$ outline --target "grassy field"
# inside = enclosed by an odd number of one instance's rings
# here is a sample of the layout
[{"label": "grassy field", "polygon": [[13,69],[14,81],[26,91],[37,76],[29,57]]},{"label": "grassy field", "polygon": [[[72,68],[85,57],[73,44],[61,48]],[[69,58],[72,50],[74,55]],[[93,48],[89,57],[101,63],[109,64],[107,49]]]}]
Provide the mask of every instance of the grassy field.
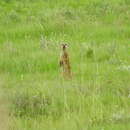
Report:
[{"label": "grassy field", "polygon": [[[0,82],[0,122],[4,121],[4,123],[0,123],[0,129],[5,130],[71,130],[130,130],[130,0],[46,0],[0,0]],[[72,80],[64,80],[60,74],[60,70],[58,62],[60,51],[60,45],[63,41],[69,44],[68,53],[69,51],[73,76]]]}]

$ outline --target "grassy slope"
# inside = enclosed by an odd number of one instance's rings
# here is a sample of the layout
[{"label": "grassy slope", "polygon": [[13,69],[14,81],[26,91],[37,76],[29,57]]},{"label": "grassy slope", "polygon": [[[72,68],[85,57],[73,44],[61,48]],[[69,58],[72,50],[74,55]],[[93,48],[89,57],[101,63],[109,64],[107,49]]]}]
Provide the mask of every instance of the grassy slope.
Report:
[{"label": "grassy slope", "polygon": [[[130,105],[129,99],[130,83],[130,70],[129,66],[130,62],[130,57],[129,53],[130,49],[129,42],[130,29],[129,25],[130,13],[130,4],[129,0],[111,0],[107,1],[99,0],[39,0],[36,2],[33,0],[2,0],[0,3],[0,49],[0,74],[2,85],[9,97],[11,114],[10,125],[10,130],[44,130],[54,130],[80,130],[78,129],[87,130],[125,130],[130,129],[129,121],[130,121],[129,111]],[[59,74],[58,58],[59,54],[59,43],[64,41],[69,43],[69,52],[71,56],[72,69],[74,77],[72,81],[64,81]]]}]

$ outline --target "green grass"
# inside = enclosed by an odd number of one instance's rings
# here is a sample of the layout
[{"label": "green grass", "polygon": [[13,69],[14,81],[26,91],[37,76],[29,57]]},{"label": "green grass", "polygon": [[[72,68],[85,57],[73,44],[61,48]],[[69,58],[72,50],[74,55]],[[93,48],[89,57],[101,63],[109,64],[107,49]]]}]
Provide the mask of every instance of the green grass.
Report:
[{"label": "green grass", "polygon": [[[0,3],[0,55],[0,85],[2,96],[0,103],[2,104],[6,101],[5,106],[7,111],[1,114],[0,121],[3,118],[8,121],[4,123],[11,130],[62,130],[126,130],[130,129],[129,120],[130,122],[130,67],[130,37],[129,39],[130,31],[129,23],[130,15],[130,0],[111,0],[107,1],[103,0],[23,0],[1,0]],[[64,80],[60,74],[60,71],[58,63],[60,52],[60,43],[65,42],[69,43],[68,53],[69,51],[73,76],[72,80]],[[0,110],[4,110],[0,106]]]}]

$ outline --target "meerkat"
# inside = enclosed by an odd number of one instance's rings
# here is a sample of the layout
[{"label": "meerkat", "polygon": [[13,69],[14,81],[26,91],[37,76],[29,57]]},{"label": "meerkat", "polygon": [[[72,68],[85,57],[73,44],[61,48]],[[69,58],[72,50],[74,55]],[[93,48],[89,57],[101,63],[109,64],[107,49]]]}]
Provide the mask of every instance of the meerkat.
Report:
[{"label": "meerkat", "polygon": [[69,59],[69,55],[66,49],[67,49],[68,45],[67,47],[67,44],[61,44],[61,52],[60,59],[59,63],[61,68],[62,68],[62,71],[64,78],[71,78],[71,68]]}]

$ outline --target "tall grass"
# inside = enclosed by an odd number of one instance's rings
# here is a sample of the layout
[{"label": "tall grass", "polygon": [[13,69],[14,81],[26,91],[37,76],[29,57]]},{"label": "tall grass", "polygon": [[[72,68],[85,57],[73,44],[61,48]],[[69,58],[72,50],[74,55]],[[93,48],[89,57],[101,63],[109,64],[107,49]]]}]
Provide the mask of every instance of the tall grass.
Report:
[{"label": "tall grass", "polygon": [[[129,49],[129,38],[130,32],[129,21],[130,15],[129,7],[130,3],[129,0],[112,0],[108,1],[96,0],[82,0],[78,1],[72,0],[25,0],[27,1],[19,0],[2,0],[0,3],[0,53],[0,75],[3,82],[1,89],[4,91],[6,97],[9,111],[7,114],[7,118],[9,118],[9,130],[44,130],[58,130],[62,129],[67,130],[111,130],[126,130],[130,129],[129,120],[130,122],[129,109],[130,105],[129,100],[130,91],[129,84],[130,73],[129,66],[130,62]],[[60,52],[60,43],[65,42],[69,43],[68,53],[69,51],[73,76],[72,80],[68,81],[64,80],[60,73],[60,69],[58,63]]]}]

